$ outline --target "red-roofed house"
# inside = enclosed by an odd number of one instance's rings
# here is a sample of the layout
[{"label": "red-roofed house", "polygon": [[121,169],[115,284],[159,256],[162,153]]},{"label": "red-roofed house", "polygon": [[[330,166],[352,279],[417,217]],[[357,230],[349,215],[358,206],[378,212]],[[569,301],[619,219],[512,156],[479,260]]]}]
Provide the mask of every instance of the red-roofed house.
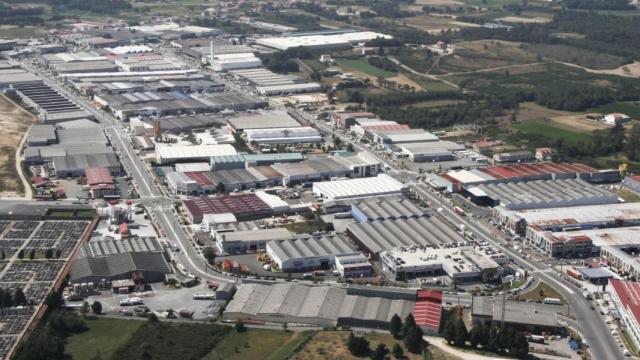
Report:
[{"label": "red-roofed house", "polygon": [[87,180],[87,184],[90,188],[91,193],[93,197],[97,198],[101,198],[105,196],[110,196],[115,195],[116,191],[113,178],[109,170],[105,167],[93,167],[85,169],[85,175]]},{"label": "red-roofed house", "polygon": [[627,327],[628,333],[633,340],[636,348],[640,347],[640,283],[625,280],[609,279],[609,285],[610,283],[609,293],[623,321]]},{"label": "red-roofed house", "polygon": [[412,313],[417,325],[420,326],[423,331],[426,335],[436,335],[440,332],[440,328],[442,304],[442,299],[443,295],[441,291],[427,290],[418,290],[416,302]]}]

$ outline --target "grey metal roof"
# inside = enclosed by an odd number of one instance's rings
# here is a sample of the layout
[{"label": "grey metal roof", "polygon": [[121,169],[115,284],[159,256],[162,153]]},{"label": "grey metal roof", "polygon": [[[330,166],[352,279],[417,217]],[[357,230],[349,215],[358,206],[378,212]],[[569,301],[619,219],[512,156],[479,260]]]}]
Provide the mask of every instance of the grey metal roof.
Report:
[{"label": "grey metal roof", "polygon": [[86,257],[76,258],[72,260],[70,273],[72,281],[93,277],[103,277],[107,278],[125,274],[134,271],[153,271],[167,273],[171,273],[171,268],[161,252],[134,253],[128,252],[126,253],[120,253],[103,257]]},{"label": "grey metal roof", "polygon": [[287,259],[333,255],[352,254],[358,253],[348,241],[340,235],[335,236],[305,237],[270,241],[267,246],[273,252],[283,261]]},{"label": "grey metal roof", "polygon": [[91,154],[71,155],[56,157],[52,159],[54,167],[59,172],[72,170],[83,169],[90,167],[99,167],[116,168],[121,166],[115,154],[111,153],[105,154]]},{"label": "grey metal roof", "polygon": [[361,200],[352,206],[355,207],[365,215],[369,220],[380,220],[392,218],[400,218],[419,217],[424,216],[426,212],[408,199],[388,198],[382,199],[373,199]]},{"label": "grey metal roof", "polygon": [[269,241],[274,240],[285,239],[290,238],[293,234],[288,230],[284,228],[275,228],[271,229],[252,230],[242,231],[238,231],[225,233],[221,234],[223,241]]},{"label": "grey metal roof", "polygon": [[155,237],[137,237],[121,240],[112,240],[114,239],[92,241],[84,243],[79,250],[78,257],[100,257],[129,252],[163,252],[161,245]]},{"label": "grey metal roof", "polygon": [[434,217],[427,218],[424,217],[415,219],[406,219],[375,221],[366,223],[350,223],[347,227],[347,231],[372,252],[377,253],[381,251],[403,246],[412,246],[416,245],[425,246],[429,245],[434,246],[450,243],[461,242],[465,242],[464,238],[448,225],[438,218]]},{"label": "grey metal roof", "polygon": [[[506,301],[504,308],[504,318],[506,323],[533,325],[549,327],[561,327],[557,320],[556,313],[558,310],[556,305],[550,305],[524,302]],[[502,319],[502,298],[473,296],[472,316],[480,316],[489,317],[497,321]]]}]

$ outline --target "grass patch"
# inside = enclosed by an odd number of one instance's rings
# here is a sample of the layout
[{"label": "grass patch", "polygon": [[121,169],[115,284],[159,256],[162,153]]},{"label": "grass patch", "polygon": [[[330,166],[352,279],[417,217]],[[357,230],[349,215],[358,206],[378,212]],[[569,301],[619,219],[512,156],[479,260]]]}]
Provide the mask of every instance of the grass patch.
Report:
[{"label": "grass patch", "polygon": [[423,108],[436,108],[454,104],[463,103],[466,101],[462,100],[455,100],[451,99],[453,100],[436,100],[419,102],[414,104],[401,106],[404,108],[406,108],[410,106],[414,107]]},{"label": "grass patch", "polygon": [[617,112],[623,113],[629,116],[634,119],[640,119],[640,102],[617,102],[615,103],[608,104],[595,108],[588,111],[606,114]]},{"label": "grass patch", "polygon": [[535,134],[543,136],[552,139],[563,139],[568,142],[588,141],[590,137],[588,134],[577,132],[559,127],[549,120],[543,119],[538,120],[532,120],[510,125],[513,129],[521,131],[524,133]]},{"label": "grass patch", "polygon": [[426,77],[414,74],[406,74],[407,77],[418,84],[424,89],[430,92],[437,92],[454,91],[458,90],[457,88],[444,82],[427,78]]},{"label": "grass patch", "polygon": [[337,66],[341,68],[345,72],[359,73],[370,76],[376,78],[380,77],[384,78],[391,77],[397,75],[394,72],[386,71],[369,64],[365,59],[359,59],[355,60],[349,59],[341,59],[336,62]]},{"label": "grass patch", "polygon": [[319,219],[312,219],[302,222],[297,222],[285,224],[280,226],[298,234],[302,234],[306,233],[308,234],[312,234],[317,231],[325,231],[327,226],[325,222],[318,218]]},{"label": "grass patch", "polygon": [[625,200],[625,202],[640,202],[640,194],[623,187],[613,190],[614,194],[615,193],[621,198]]},{"label": "grass patch", "polygon": [[628,331],[630,330],[626,329],[623,329],[622,332],[624,341],[626,344],[627,348],[632,354],[637,355],[638,353],[638,349],[635,344],[631,335]]},{"label": "grass patch", "polygon": [[524,294],[518,295],[519,300],[531,300],[535,302],[542,302],[546,298],[556,298],[560,299],[563,304],[566,303],[565,299],[553,288],[547,284],[543,282],[539,282],[535,288],[529,292]]},{"label": "grass patch", "polygon": [[142,325],[131,335],[126,343],[122,344],[114,354],[113,359],[168,359],[183,359],[186,354],[188,359],[200,359],[207,355],[233,329],[230,327],[207,323],[157,322],[143,321]]},{"label": "grass patch", "polygon": [[621,57],[588,50],[560,44],[522,44],[521,47],[530,52],[543,57],[558,61],[572,63],[592,69],[610,69],[618,67],[625,64],[625,59]]},{"label": "grass patch", "polygon": [[[312,335],[312,332],[288,332],[276,330],[250,329],[243,333],[232,332],[227,335],[214,350],[207,355],[203,360],[238,360],[263,358],[268,359],[280,359],[287,358],[283,355],[288,354],[297,348],[301,341]],[[269,354],[267,358],[265,354]]]},{"label": "grass patch", "polygon": [[118,348],[125,344],[144,322],[139,320],[130,320],[106,318],[98,318],[96,319],[86,319],[86,324],[90,329],[82,333],[73,335],[67,339],[66,352],[71,355],[74,359],[89,359],[95,356],[98,348],[102,359],[110,359]]}]

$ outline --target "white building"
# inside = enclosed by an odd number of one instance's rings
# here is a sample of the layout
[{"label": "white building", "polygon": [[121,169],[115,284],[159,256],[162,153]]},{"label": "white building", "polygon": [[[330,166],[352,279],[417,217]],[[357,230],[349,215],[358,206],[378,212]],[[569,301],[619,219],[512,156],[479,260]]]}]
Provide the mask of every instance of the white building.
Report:
[{"label": "white building", "polygon": [[213,58],[211,62],[211,66],[214,71],[222,71],[242,69],[257,68],[262,66],[261,59],[257,57],[252,53],[238,53],[234,54],[223,54],[213,55]]},{"label": "white building", "polygon": [[353,254],[339,255],[335,257],[335,269],[339,272],[340,276],[344,278],[357,277],[365,277],[373,275],[373,269],[366,256],[361,253],[357,254]]},{"label": "white building", "polygon": [[156,162],[159,164],[166,164],[178,162],[185,160],[201,160],[208,161],[211,157],[218,156],[236,155],[238,153],[233,146],[229,144],[209,145],[176,145],[158,144],[155,148]]},{"label": "white building", "polygon": [[198,186],[197,182],[188,177],[187,175],[181,172],[171,172],[166,175],[166,180],[169,187],[174,194],[179,195],[192,195],[198,193]]},{"label": "white building", "polygon": [[293,128],[267,129],[260,129],[246,130],[245,132],[247,140],[250,144],[265,145],[277,145],[282,144],[289,145],[304,144],[313,144],[322,142],[322,137],[320,132],[316,129],[312,127],[297,127]]},{"label": "white building", "polygon": [[300,271],[316,269],[330,269],[335,263],[335,257],[342,255],[353,255],[358,253],[349,242],[344,237],[336,235],[337,236],[304,237],[271,241],[267,243],[266,248],[267,253],[278,266],[281,271],[288,272]]},{"label": "white building", "polygon": [[612,113],[604,116],[604,122],[609,125],[616,125],[616,124],[625,122],[630,120],[630,118],[628,115],[620,113]]},{"label": "white building", "polygon": [[290,48],[302,47],[318,49],[323,48],[348,48],[355,44],[372,40],[378,38],[391,39],[391,36],[369,31],[362,31],[360,32],[351,32],[336,34],[323,34],[300,36],[292,36],[265,38],[257,39],[256,43],[261,45],[279,50],[286,50]]},{"label": "white building", "polygon": [[379,174],[375,177],[363,178],[313,183],[313,190],[314,196],[326,200],[334,200],[351,199],[380,196],[397,195],[401,195],[407,191],[407,186],[399,182],[386,174]]},{"label": "white building", "polygon": [[632,340],[636,348],[640,347],[640,283],[636,282],[613,279],[609,279],[609,294],[627,328],[627,332]]}]

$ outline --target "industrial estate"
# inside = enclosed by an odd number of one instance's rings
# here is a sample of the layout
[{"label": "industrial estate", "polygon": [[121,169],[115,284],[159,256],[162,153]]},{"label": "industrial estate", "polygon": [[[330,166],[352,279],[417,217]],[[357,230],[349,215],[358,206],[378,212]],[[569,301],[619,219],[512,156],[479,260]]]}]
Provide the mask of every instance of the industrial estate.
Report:
[{"label": "industrial estate", "polygon": [[[481,90],[456,83],[454,71],[447,79],[409,68],[399,61],[423,52],[437,58],[430,69],[457,56],[458,47],[443,40],[427,46],[410,41],[398,23],[375,26],[353,20],[385,17],[381,0],[367,12],[367,3],[347,1],[345,6],[304,2],[292,4],[230,1],[188,8],[198,14],[104,21],[94,17],[55,27],[40,36],[0,40],[0,87],[3,111],[31,118],[8,157],[0,181],[0,358],[55,359],[62,353],[75,359],[177,359],[324,359],[360,357],[379,359],[483,359],[497,358],[609,360],[640,356],[640,179],[625,162],[594,163],[557,151],[563,142],[531,148],[533,137],[515,146],[483,133],[483,123],[472,121],[426,126],[394,99],[454,101],[437,111],[459,111],[458,103],[490,102],[470,94]],[[461,6],[458,32],[517,35],[522,23],[470,20]],[[590,120],[610,135],[633,119],[618,113]],[[402,11],[439,12],[440,2],[400,2]],[[335,23],[312,30],[292,18],[314,19],[312,12]],[[456,87],[459,92],[433,96],[432,85]],[[428,84],[415,89],[420,73]],[[420,115],[434,120],[436,110]],[[129,1],[108,1],[115,7]],[[391,112],[384,101],[402,112]],[[580,36],[569,29],[564,36]]]}]

